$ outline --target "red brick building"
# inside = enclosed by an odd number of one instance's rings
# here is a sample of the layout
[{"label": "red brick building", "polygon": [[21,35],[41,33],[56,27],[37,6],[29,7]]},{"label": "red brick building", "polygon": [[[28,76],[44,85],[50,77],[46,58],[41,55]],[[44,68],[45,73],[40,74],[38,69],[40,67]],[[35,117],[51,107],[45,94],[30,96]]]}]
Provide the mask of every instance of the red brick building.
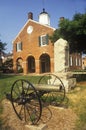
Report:
[{"label": "red brick building", "polygon": [[53,45],[49,39],[49,36],[50,34],[51,36],[55,29],[51,27],[50,26],[50,18],[47,12],[46,13],[44,9],[43,8],[43,12],[39,14],[39,22],[33,20],[33,14],[30,12],[28,15],[28,20],[26,24],[23,27],[16,37],[13,42],[13,61],[14,65],[13,66],[14,72],[18,72],[22,70],[24,74],[31,73],[38,73],[53,72],[54,70],[54,52]]},{"label": "red brick building", "polygon": [[[53,31],[54,33],[55,28],[51,27],[50,24],[50,18],[48,13],[43,9],[43,12],[40,13],[39,18],[39,22],[33,20],[33,14],[30,12],[28,15],[28,20],[21,30],[20,31],[16,37],[13,41],[13,66],[14,72],[22,72],[22,70],[24,74],[33,73],[39,74],[40,73],[50,72],[54,72],[54,47],[50,40],[49,39],[49,35],[52,35]],[[80,55],[76,55],[76,57],[73,53],[73,55],[70,55],[70,58],[69,63],[70,69],[75,69],[81,68],[81,57]]]}]

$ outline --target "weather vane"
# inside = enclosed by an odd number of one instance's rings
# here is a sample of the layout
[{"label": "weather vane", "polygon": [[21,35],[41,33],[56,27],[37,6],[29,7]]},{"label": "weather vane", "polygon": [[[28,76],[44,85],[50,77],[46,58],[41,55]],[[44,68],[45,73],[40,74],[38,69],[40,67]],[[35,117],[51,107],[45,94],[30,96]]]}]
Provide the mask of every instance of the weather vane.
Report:
[{"label": "weather vane", "polygon": [[44,0],[42,0],[43,9],[45,7],[45,3]]}]

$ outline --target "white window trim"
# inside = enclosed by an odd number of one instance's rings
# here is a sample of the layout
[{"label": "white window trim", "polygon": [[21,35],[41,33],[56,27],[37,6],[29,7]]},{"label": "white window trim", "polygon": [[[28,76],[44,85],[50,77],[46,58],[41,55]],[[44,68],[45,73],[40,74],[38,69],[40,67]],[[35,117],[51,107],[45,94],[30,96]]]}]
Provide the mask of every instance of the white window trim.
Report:
[{"label": "white window trim", "polygon": [[17,50],[16,48],[17,52],[23,51],[21,50],[23,49],[18,46],[21,44],[22,44],[22,42],[18,42],[17,45]]},{"label": "white window trim", "polygon": [[72,62],[73,62],[72,56],[70,56],[70,66],[74,65],[73,64]]},{"label": "white window trim", "polygon": [[76,66],[78,66],[78,61],[77,56],[75,60]]},{"label": "white window trim", "polygon": [[45,37],[46,39],[46,35],[41,35],[40,38],[40,46],[46,46],[48,44],[43,44],[43,39],[41,38]]}]

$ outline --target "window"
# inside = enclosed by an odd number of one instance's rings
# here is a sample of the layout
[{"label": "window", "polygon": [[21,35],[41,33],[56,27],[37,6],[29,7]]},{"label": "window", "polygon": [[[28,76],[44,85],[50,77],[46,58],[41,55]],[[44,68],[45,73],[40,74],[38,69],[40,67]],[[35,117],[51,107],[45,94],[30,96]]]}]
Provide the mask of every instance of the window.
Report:
[{"label": "window", "polygon": [[81,60],[79,58],[79,66],[81,66]]},{"label": "window", "polygon": [[18,42],[16,45],[16,50],[17,52],[22,50],[22,42]]},{"label": "window", "polygon": [[70,66],[72,66],[72,61],[73,63],[72,59],[72,56],[70,56]]},{"label": "window", "polygon": [[76,66],[78,66],[78,61],[77,56],[75,60]]},{"label": "window", "polygon": [[39,36],[39,46],[43,46],[48,45],[48,35],[43,35]]}]

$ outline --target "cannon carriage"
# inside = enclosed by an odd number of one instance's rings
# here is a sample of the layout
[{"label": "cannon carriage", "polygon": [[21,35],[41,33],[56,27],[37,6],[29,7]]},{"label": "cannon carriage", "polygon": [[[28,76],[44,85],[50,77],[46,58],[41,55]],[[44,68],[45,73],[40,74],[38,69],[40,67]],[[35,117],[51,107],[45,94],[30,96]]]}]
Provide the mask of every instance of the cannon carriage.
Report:
[{"label": "cannon carriage", "polygon": [[63,83],[59,77],[53,74],[44,74],[39,80],[37,84],[33,84],[31,83],[27,80],[23,79],[19,79],[14,82],[11,88],[11,92],[10,97],[13,108],[15,112],[19,119],[25,122],[28,122],[32,124],[37,124],[41,117],[42,113],[43,106],[44,107],[51,105],[57,106],[61,104],[64,100],[65,96],[65,88]]}]

